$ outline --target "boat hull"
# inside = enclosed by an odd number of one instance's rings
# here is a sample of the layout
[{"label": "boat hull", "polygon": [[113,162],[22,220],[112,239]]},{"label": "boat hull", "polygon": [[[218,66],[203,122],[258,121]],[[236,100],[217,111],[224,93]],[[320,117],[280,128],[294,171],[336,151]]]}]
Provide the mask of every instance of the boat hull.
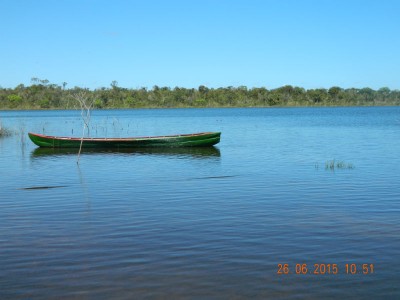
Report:
[{"label": "boat hull", "polygon": [[28,133],[29,137],[33,143],[40,147],[55,148],[79,148],[82,141],[82,148],[114,148],[118,149],[123,148],[139,148],[162,147],[201,147],[212,146],[219,143],[221,132],[205,132],[201,133],[176,135],[145,137],[123,138],[80,138],[64,137],[50,136],[32,133]]}]

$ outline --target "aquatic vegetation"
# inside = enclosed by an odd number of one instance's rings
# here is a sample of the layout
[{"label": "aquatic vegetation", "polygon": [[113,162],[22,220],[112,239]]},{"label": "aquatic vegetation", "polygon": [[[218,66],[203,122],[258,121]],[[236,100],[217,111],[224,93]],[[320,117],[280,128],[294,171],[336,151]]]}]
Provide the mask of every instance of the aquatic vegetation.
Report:
[{"label": "aquatic vegetation", "polygon": [[343,161],[330,160],[325,163],[325,169],[328,170],[334,171],[336,169],[353,169],[356,167],[351,163],[347,163]]},{"label": "aquatic vegetation", "polygon": [[2,126],[1,121],[0,123],[0,138],[2,137],[11,136],[13,132],[9,129]]}]

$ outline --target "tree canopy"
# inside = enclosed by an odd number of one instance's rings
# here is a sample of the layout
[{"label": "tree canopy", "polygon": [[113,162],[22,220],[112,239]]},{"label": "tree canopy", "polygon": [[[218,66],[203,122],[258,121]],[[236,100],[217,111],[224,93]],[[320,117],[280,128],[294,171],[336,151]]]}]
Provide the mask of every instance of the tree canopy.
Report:
[{"label": "tree canopy", "polygon": [[124,88],[119,86],[117,81],[112,81],[109,87],[103,87],[92,90],[79,87],[67,88],[68,83],[53,84],[48,80],[34,77],[31,81],[31,86],[21,84],[13,88],[0,88],[0,109],[78,109],[80,105],[73,100],[73,95],[83,90],[87,91],[94,102],[94,107],[98,109],[123,108],[168,108],[191,107],[257,107],[286,106],[362,106],[385,105],[400,105],[400,91],[383,87],[377,90],[366,87],[361,89],[357,88],[344,89],[336,86],[328,88],[309,89],[288,85],[273,89],[262,87],[249,88],[245,86],[212,88],[201,85],[197,88],[169,87],[160,87],[156,85],[151,89],[144,88]]}]

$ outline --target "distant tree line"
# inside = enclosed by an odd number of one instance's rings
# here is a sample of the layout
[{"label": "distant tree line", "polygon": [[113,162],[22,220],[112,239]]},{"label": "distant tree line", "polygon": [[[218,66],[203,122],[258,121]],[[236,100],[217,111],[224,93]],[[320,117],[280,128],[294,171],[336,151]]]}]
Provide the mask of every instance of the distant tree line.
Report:
[{"label": "distant tree line", "polygon": [[264,87],[250,88],[245,86],[233,87],[209,88],[202,85],[197,88],[167,87],[154,86],[152,89],[142,88],[131,89],[119,87],[117,82],[113,81],[109,87],[104,87],[93,90],[86,89],[79,87],[67,88],[66,81],[60,85],[51,83],[47,80],[32,78],[30,87],[21,84],[14,88],[0,88],[0,109],[76,109],[80,106],[74,99],[73,95],[85,89],[94,102],[94,107],[99,109],[122,108],[169,108],[192,107],[258,107],[289,106],[366,106],[389,105],[400,105],[400,91],[383,87],[377,90],[369,88],[355,88],[345,89],[338,87],[311,89],[306,89],[289,85],[284,86],[274,89],[268,89]]}]

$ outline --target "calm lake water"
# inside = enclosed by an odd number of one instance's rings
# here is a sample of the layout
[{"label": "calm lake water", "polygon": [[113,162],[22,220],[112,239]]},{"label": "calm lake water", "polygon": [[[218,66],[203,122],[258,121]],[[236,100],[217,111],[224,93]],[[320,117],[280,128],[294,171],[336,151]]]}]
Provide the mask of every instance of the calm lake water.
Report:
[{"label": "calm lake water", "polygon": [[22,111],[0,112],[2,125],[18,132],[12,137],[0,138],[0,299],[275,299],[400,299],[400,107],[377,107],[373,108],[284,108],[262,109],[178,109],[93,111],[90,136],[120,137],[215,131],[222,131],[221,143],[210,149],[126,151],[122,153],[92,151],[83,153],[78,167],[76,151],[45,151],[32,144],[27,135],[29,131],[51,135],[82,136],[82,123],[79,111]]}]

